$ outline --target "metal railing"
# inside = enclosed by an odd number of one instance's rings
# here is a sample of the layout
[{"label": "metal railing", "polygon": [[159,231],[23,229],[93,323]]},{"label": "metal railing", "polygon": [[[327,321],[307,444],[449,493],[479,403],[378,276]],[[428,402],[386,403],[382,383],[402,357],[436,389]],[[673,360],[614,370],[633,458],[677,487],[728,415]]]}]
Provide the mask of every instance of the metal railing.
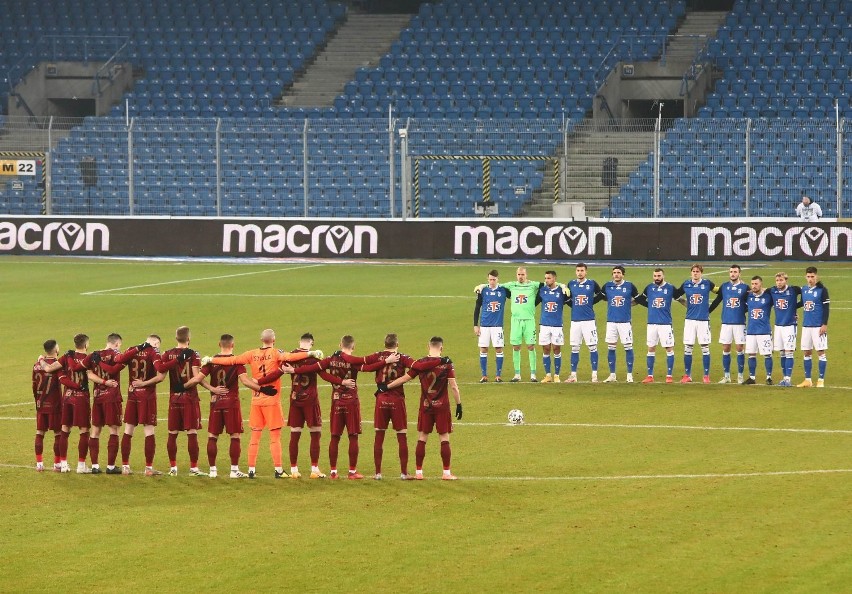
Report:
[{"label": "metal railing", "polygon": [[[803,193],[811,194],[830,218],[849,214],[852,141],[847,122],[838,116],[834,119],[690,119],[634,121],[485,120],[363,119],[307,120],[228,119],[87,118],[83,121],[54,118],[0,118],[0,214],[78,215],[440,217],[473,216],[477,207],[494,205],[500,216],[545,215],[554,201],[585,201],[589,215],[618,218],[659,217],[788,216]],[[32,175],[18,175],[13,166],[28,169],[32,163]]]}]

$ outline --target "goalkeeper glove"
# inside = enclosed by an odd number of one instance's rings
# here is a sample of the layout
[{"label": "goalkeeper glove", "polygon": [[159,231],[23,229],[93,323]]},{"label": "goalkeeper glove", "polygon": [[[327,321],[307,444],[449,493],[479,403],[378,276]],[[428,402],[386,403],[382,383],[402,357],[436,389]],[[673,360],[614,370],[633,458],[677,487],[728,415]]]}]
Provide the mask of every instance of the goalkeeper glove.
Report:
[{"label": "goalkeeper glove", "polygon": [[341,350],[337,350],[333,352],[332,356],[337,357],[341,356],[342,355],[342,351]]},{"label": "goalkeeper glove", "polygon": [[462,405],[463,404],[459,403],[456,405],[455,416],[457,420],[461,420],[462,418],[463,411],[462,410]]},{"label": "goalkeeper glove", "polygon": [[88,395],[89,393],[89,386],[87,381],[83,381],[85,382],[80,383],[80,391]]},{"label": "goalkeeper glove", "polygon": [[451,358],[445,356],[441,358],[440,362],[444,365],[452,364],[452,362]]},{"label": "goalkeeper glove", "polygon": [[193,349],[185,348],[181,352],[178,356],[178,361],[182,363],[190,359],[194,353]]},{"label": "goalkeeper glove", "polygon": [[374,394],[376,397],[381,394],[388,392],[388,388],[386,383],[385,382],[381,382],[377,384],[377,389],[375,393]]},{"label": "goalkeeper glove", "polygon": [[474,292],[477,294],[481,293],[481,292],[486,286],[486,284],[480,284],[476,286],[475,285]]},{"label": "goalkeeper glove", "polygon": [[258,391],[259,392],[269,396],[273,396],[278,393],[277,392],[277,391],[274,387],[270,386],[261,386]]},{"label": "goalkeeper glove", "polygon": [[75,351],[69,349],[65,354],[66,357],[73,357]]},{"label": "goalkeeper glove", "polygon": [[212,361],[212,357],[210,356],[204,356],[201,360],[201,364],[203,365],[207,365],[211,363]]},{"label": "goalkeeper glove", "polygon": [[178,393],[182,393],[186,391],[185,385],[182,383],[176,383],[172,388],[172,392]]},{"label": "goalkeeper glove", "polygon": [[567,285],[563,283],[560,283],[559,286],[562,290],[565,295],[570,295],[570,291]]},{"label": "goalkeeper glove", "polygon": [[98,351],[94,351],[90,356],[90,360],[92,364],[98,364],[101,360],[101,353]]},{"label": "goalkeeper glove", "polygon": [[322,350],[316,349],[318,350],[312,350],[308,352],[308,357],[313,357],[317,359],[322,359],[324,358],[324,354]]},{"label": "goalkeeper glove", "polygon": [[138,351],[142,351],[151,346],[147,341],[142,343],[137,346]]}]

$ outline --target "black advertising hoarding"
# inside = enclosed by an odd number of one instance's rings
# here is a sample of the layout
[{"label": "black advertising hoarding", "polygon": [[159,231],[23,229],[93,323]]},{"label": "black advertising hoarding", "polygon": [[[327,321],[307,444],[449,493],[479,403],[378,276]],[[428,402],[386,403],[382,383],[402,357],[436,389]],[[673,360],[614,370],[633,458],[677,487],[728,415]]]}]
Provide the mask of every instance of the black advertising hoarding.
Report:
[{"label": "black advertising hoarding", "polygon": [[852,259],[852,228],[841,223],[716,222],[705,224],[678,222],[560,222],[556,220],[480,220],[387,221],[371,219],[250,219],[11,217],[0,218],[0,254],[83,255],[150,257],[234,257],[384,259],[478,259],[536,261],[649,261],[844,260]]}]

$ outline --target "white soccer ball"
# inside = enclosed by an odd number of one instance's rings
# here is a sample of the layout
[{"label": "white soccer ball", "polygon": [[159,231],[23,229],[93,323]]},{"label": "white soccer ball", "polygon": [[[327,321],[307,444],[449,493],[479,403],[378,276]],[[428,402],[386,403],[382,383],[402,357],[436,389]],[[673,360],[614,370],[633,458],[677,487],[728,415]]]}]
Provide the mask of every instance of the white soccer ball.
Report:
[{"label": "white soccer ball", "polygon": [[524,423],[524,415],[522,411],[517,409],[509,411],[507,418],[510,425],[520,425]]}]

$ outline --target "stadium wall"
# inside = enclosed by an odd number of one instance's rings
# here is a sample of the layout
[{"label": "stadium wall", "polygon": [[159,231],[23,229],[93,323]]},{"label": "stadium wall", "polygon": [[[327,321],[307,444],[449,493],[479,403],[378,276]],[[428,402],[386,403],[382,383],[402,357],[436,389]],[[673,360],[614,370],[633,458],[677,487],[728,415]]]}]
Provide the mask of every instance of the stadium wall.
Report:
[{"label": "stadium wall", "polygon": [[768,259],[844,261],[852,257],[852,227],[840,222],[806,223],[738,220],[703,222],[638,221],[632,222],[533,220],[483,220],[377,221],[373,219],[239,219],[23,217],[0,217],[0,254],[147,257],[249,257],[347,259],[476,259],[538,261],[588,261],[763,260]]}]

